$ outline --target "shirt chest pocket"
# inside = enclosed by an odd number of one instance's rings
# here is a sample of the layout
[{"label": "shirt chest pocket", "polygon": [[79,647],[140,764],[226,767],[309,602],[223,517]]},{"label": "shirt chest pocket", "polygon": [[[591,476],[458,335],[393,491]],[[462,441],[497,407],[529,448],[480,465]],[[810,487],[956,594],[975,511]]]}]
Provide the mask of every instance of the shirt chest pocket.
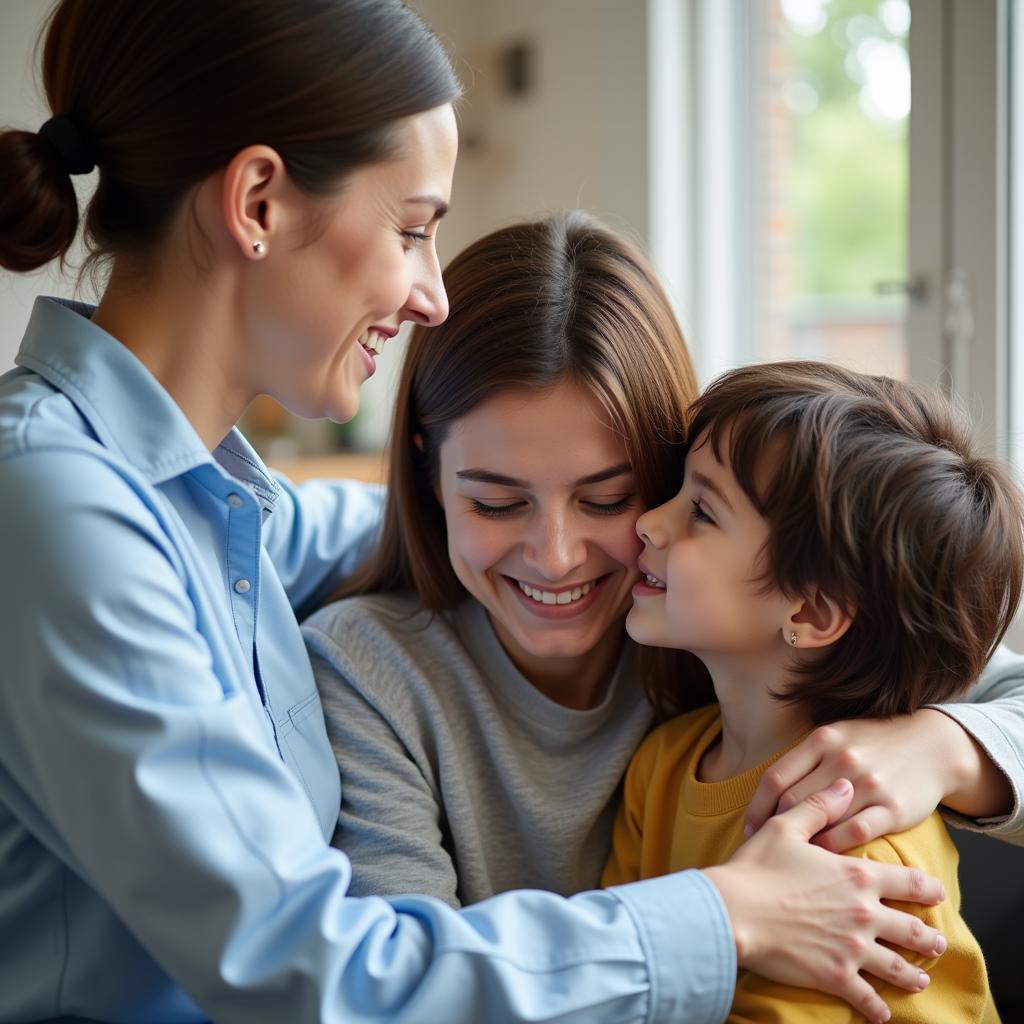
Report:
[{"label": "shirt chest pocket", "polygon": [[318,694],[314,691],[295,704],[277,724],[277,740],[283,758],[300,780],[316,812],[324,837],[329,840],[336,825],[340,804],[340,785],[337,765],[331,750]]}]

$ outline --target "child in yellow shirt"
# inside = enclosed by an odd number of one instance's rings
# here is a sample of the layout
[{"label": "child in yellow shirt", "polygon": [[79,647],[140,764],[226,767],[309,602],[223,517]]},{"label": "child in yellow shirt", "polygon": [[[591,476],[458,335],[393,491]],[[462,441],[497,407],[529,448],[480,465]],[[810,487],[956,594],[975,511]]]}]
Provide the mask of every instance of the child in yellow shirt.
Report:
[{"label": "child in yellow shirt", "polygon": [[[724,862],[743,841],[744,812],[764,771],[815,726],[842,719],[903,714],[953,697],[975,680],[1015,614],[1024,575],[1024,501],[1004,470],[972,452],[968,427],[943,398],[923,388],[801,361],[743,368],[721,377],[693,404],[683,487],[674,500],[641,516],[636,529],[645,544],[627,630],[640,643],[691,650],[705,663],[719,703],[669,721],[650,734],[631,762],[603,883],[609,885]],[[980,948],[958,912],[957,852],[936,813],[917,827],[870,842],[851,855],[917,867],[943,881],[949,897],[935,908],[905,907],[945,934],[949,948],[938,960],[919,960],[932,977],[928,988],[914,995],[887,985],[880,991],[898,1022],[998,1022]],[[740,972],[730,1022],[838,1022],[864,1019],[838,999]],[[662,706],[672,694],[655,693]]]}]

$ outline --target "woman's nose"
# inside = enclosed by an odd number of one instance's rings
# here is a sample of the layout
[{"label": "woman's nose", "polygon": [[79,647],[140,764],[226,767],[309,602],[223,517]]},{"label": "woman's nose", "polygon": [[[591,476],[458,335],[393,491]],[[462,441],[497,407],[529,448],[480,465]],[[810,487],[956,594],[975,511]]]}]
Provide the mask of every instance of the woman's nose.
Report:
[{"label": "woman's nose", "polygon": [[405,318],[425,326],[434,327],[444,322],[448,315],[449,309],[448,300],[436,254],[433,249],[428,259],[428,264],[421,279],[414,283],[405,307]]},{"label": "woman's nose", "polygon": [[585,541],[567,518],[558,517],[541,522],[533,535],[526,544],[524,554],[525,562],[545,579],[554,582],[565,578],[572,570],[585,562],[587,555]]}]

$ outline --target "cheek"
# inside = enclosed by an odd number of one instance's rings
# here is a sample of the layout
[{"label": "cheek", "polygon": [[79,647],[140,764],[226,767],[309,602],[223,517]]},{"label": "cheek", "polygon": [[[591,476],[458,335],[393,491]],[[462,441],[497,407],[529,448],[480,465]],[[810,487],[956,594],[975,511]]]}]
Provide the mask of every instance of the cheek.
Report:
[{"label": "cheek", "polygon": [[638,561],[643,549],[643,544],[635,531],[635,522],[627,518],[623,523],[616,525],[615,531],[610,531],[604,545],[609,554],[618,562],[630,570],[638,570]]},{"label": "cheek", "polygon": [[405,306],[411,289],[412,279],[412,255],[405,253],[398,244],[380,253],[364,275],[362,291],[371,298],[369,302],[376,314],[389,315]]},{"label": "cheek", "polygon": [[709,601],[721,585],[722,575],[716,570],[712,554],[701,545],[692,541],[675,545],[668,559],[667,568],[669,596],[672,602],[698,606]]},{"label": "cheek", "polygon": [[515,544],[510,531],[494,523],[482,522],[478,517],[467,515],[454,518],[447,515],[450,560],[458,571],[460,566],[474,572],[485,572],[503,558]]}]

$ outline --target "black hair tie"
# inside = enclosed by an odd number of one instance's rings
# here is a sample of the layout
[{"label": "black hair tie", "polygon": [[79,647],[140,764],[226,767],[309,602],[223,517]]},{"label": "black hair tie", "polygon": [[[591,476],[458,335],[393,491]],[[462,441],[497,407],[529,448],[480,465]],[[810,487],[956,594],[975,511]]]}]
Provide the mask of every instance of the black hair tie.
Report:
[{"label": "black hair tie", "polygon": [[94,169],[96,161],[88,142],[74,121],[67,114],[60,114],[52,117],[42,125],[38,133],[49,142],[58,155],[68,175],[88,174]]}]

